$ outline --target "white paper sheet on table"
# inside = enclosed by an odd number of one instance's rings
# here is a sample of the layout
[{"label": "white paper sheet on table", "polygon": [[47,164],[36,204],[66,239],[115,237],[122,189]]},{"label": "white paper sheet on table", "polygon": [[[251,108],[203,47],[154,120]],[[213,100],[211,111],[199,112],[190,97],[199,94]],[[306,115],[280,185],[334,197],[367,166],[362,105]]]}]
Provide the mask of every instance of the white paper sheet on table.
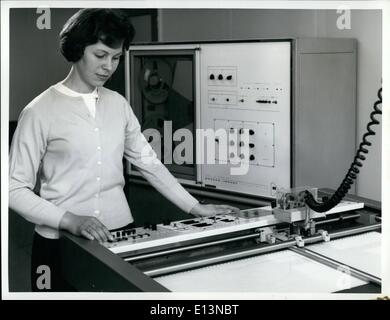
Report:
[{"label": "white paper sheet on table", "polygon": [[329,241],[331,242],[314,244],[306,247],[311,250],[338,261],[344,264],[360,270],[375,276],[381,278],[381,234],[377,232],[371,232],[362,234]]},{"label": "white paper sheet on table", "polygon": [[288,250],[282,251],[234,261],[197,269],[154,278],[158,282],[173,292],[257,292],[300,293],[305,292],[326,293],[338,291],[365,284],[367,283],[358,279],[309,259],[305,257]]}]

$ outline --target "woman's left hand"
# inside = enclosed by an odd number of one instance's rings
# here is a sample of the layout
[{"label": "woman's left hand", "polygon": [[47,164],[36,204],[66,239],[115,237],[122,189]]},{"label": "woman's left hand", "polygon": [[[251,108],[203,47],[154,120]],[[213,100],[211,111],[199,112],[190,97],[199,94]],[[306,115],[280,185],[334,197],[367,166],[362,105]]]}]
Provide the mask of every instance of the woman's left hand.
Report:
[{"label": "woman's left hand", "polygon": [[190,214],[200,217],[214,216],[220,214],[238,214],[240,211],[240,209],[229,205],[225,205],[205,204],[201,204],[199,203],[194,206],[190,212]]}]

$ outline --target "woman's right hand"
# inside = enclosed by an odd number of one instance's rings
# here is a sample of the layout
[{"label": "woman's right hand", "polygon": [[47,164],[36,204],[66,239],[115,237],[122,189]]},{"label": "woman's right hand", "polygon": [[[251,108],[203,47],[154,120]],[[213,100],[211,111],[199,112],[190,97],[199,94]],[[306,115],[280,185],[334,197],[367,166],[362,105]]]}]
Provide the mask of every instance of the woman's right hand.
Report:
[{"label": "woman's right hand", "polygon": [[61,219],[59,227],[75,235],[79,236],[83,236],[88,239],[91,240],[97,239],[100,242],[104,242],[108,240],[112,241],[114,240],[108,229],[97,219],[91,216],[79,216],[67,211]]}]

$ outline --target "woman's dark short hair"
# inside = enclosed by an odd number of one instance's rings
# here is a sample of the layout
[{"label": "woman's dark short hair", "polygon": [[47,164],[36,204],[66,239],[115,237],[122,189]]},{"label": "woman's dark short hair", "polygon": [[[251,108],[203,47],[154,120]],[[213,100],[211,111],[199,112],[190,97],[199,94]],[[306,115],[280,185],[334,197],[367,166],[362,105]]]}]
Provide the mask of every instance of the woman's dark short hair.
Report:
[{"label": "woman's dark short hair", "polygon": [[123,49],[127,50],[134,35],[134,29],[127,15],[119,9],[91,9],[89,8],[80,10],[69,19],[65,24],[60,34],[60,51],[69,62],[77,62],[83,55],[86,46],[94,44],[99,41],[112,48],[117,48],[123,40]]}]

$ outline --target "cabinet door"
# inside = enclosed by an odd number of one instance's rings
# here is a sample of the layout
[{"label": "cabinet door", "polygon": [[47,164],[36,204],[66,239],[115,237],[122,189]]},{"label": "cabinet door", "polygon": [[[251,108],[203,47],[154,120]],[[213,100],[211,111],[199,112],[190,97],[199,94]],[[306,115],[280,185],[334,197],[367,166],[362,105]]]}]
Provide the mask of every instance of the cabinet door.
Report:
[{"label": "cabinet door", "polygon": [[298,85],[296,89],[297,98],[295,107],[294,140],[294,186],[307,186],[337,188],[345,175],[354,156],[355,148],[356,107],[355,102],[355,52],[338,52],[334,49],[334,52],[322,52],[300,53],[297,58],[297,75]]}]

